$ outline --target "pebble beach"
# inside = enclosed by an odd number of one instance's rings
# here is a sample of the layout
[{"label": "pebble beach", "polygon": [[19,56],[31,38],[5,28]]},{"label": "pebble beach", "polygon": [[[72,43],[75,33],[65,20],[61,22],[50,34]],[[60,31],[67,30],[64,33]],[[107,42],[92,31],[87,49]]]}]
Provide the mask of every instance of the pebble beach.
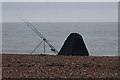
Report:
[{"label": "pebble beach", "polygon": [[33,54],[2,54],[2,78],[36,78],[40,79],[49,78],[69,78],[69,79],[72,78],[72,79],[79,78],[89,79],[100,78],[108,79],[111,78],[120,79],[120,64],[119,66],[120,57],[114,56],[71,56],[55,55],[51,55]]}]

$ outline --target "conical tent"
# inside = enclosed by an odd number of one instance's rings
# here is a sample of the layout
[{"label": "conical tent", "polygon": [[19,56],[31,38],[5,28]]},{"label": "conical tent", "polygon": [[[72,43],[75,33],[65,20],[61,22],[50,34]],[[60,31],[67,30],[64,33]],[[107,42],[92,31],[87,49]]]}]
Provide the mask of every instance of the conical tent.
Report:
[{"label": "conical tent", "polygon": [[70,56],[68,55],[77,56],[88,56],[89,54],[84,42],[82,36],[80,34],[76,33],[71,33],[66,40],[58,54],[59,55],[66,55]]}]

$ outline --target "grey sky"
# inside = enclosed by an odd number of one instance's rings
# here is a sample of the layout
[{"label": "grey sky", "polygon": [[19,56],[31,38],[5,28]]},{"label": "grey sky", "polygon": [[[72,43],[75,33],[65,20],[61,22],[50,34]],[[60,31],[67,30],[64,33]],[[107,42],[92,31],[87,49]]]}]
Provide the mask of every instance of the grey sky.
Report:
[{"label": "grey sky", "polygon": [[15,15],[22,15],[29,19],[30,21],[37,22],[117,22],[118,18],[118,3],[116,2],[7,2],[9,3],[5,2],[2,4],[3,16],[3,22],[18,22],[22,21]]}]

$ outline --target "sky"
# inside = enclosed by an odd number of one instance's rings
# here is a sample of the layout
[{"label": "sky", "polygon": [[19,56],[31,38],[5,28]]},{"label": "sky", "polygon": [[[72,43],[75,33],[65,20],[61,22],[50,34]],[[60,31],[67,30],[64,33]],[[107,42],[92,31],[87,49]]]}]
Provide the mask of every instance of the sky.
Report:
[{"label": "sky", "polygon": [[23,22],[16,16],[18,15],[22,16],[21,15],[25,17],[32,22],[117,22],[118,20],[118,3],[116,2],[3,2],[2,5],[2,18],[3,22]]},{"label": "sky", "polygon": [[0,0],[3,2],[116,2],[120,1],[120,0]]}]

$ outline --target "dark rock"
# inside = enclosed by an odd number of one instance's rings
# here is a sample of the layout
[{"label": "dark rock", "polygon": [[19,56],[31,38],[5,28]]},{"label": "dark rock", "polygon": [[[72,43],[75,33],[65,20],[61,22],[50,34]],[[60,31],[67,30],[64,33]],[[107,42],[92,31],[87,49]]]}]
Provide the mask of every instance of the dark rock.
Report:
[{"label": "dark rock", "polygon": [[64,44],[58,54],[59,55],[65,55],[70,56],[68,55],[77,56],[88,56],[89,54],[84,42],[82,36],[80,34],[76,33],[71,33],[66,40]]}]

